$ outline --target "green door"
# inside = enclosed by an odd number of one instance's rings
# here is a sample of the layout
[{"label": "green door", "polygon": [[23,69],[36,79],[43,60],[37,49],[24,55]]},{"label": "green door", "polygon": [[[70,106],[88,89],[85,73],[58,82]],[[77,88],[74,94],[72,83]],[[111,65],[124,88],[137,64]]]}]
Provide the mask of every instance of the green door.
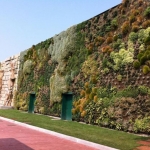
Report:
[{"label": "green door", "polygon": [[65,93],[63,94],[62,95],[62,108],[61,119],[64,120],[72,120],[72,108],[73,94],[71,93]]},{"label": "green door", "polygon": [[30,113],[34,113],[34,103],[36,98],[35,93],[30,93],[29,106],[28,112]]}]

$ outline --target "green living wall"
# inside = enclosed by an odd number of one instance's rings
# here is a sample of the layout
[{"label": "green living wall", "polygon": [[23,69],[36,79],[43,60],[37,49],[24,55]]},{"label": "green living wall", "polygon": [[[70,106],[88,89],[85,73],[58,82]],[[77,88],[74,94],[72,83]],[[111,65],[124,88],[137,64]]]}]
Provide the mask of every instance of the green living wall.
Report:
[{"label": "green living wall", "polygon": [[52,115],[60,116],[61,110],[61,94],[70,91],[74,93],[74,99],[72,112],[73,116],[73,120],[79,121],[120,130],[135,132],[150,133],[150,73],[150,3],[148,0],[142,1],[144,0],[123,0],[121,4],[113,8],[82,23],[72,27],[65,31],[51,38],[32,47],[28,50],[21,53],[20,66],[18,85],[18,90],[15,96],[15,105],[17,109],[28,110],[29,93],[35,90],[36,94],[35,112]]},{"label": "green living wall", "polygon": [[61,105],[62,93],[72,90],[70,88],[71,82],[73,82],[75,76],[79,73],[81,65],[85,60],[87,51],[84,45],[84,36],[79,32],[81,28],[80,26],[73,26],[67,30],[45,41],[33,46],[29,49],[21,53],[20,58],[20,66],[18,80],[18,89],[15,95],[15,108],[22,110],[28,110],[29,96],[31,91],[36,93],[35,112],[40,113],[58,116],[60,116],[61,110]]}]

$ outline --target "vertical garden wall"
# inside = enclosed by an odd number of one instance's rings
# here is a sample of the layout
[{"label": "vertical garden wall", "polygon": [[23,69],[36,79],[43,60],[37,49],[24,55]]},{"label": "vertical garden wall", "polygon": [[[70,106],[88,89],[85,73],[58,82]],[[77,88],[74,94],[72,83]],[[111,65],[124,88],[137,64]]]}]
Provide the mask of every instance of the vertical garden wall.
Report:
[{"label": "vertical garden wall", "polygon": [[79,121],[115,129],[127,131],[149,133],[150,131],[150,49],[150,2],[147,0],[123,0],[121,4],[111,9],[84,22],[72,27],[65,31],[45,41],[33,46],[29,49],[21,53],[20,58],[20,68],[18,80],[18,89],[15,96],[15,106],[17,109],[28,110],[29,93],[34,91],[36,94],[35,112],[52,115],[60,116],[61,108],[61,94],[70,91],[74,93],[74,99],[72,112],[73,116],[73,120]]}]

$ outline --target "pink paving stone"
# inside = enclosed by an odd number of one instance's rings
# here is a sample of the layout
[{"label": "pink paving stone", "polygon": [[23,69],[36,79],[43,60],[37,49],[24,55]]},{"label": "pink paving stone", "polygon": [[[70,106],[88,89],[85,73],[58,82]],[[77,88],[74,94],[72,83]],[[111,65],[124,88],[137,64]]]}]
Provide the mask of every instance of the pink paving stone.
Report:
[{"label": "pink paving stone", "polygon": [[0,120],[0,150],[97,150],[95,149],[78,143],[63,139],[64,138],[55,137],[55,136],[44,133],[37,131],[12,123],[2,120]]}]

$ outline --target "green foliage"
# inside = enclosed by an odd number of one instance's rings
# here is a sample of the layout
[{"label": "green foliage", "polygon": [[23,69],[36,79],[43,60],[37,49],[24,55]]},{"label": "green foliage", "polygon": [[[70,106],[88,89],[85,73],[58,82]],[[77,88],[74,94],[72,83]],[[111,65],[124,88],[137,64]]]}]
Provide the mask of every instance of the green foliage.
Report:
[{"label": "green foliage", "polygon": [[118,81],[122,81],[122,75],[117,75],[117,79]]},{"label": "green foliage", "polygon": [[130,23],[133,23],[136,19],[134,14],[132,14],[129,18]]},{"label": "green foliage", "polygon": [[138,41],[141,43],[143,43],[145,38],[145,32],[144,34],[145,30],[143,29],[141,29],[138,33]]},{"label": "green foliage", "polygon": [[76,31],[75,31],[77,34],[74,40],[74,43],[71,44],[75,45],[74,48],[74,50],[69,58],[67,58],[67,66],[65,71],[66,71],[69,76],[70,74],[71,76],[72,72],[76,72],[75,74],[77,75],[79,72],[83,62],[84,62],[88,55],[88,51],[85,46],[84,44],[85,40],[85,34],[84,34],[80,31],[82,26],[82,28],[84,28],[87,22],[85,22],[81,25],[82,24],[77,25]]},{"label": "green foliage", "polygon": [[56,103],[58,102],[54,103],[54,104],[50,109],[50,114],[54,116],[59,116],[60,118],[61,110],[61,103]]},{"label": "green foliage", "polygon": [[[143,115],[145,114],[144,109],[148,107],[149,97],[147,96],[149,89],[143,86],[135,87],[128,86],[128,84],[132,84],[136,83],[135,86],[140,82],[141,85],[144,80],[144,84],[149,83],[147,76],[141,76],[138,70],[134,71],[131,65],[133,63],[134,68],[137,69],[142,65],[144,74],[149,73],[150,55],[148,46],[150,43],[150,27],[147,27],[149,23],[145,24],[146,29],[141,29],[144,25],[136,20],[139,15],[138,10],[131,11],[131,15],[129,19],[128,13],[121,17],[116,17],[119,12],[117,8],[111,11],[113,19],[109,18],[108,11],[103,13],[103,18],[98,16],[75,26],[67,30],[67,32],[63,32],[52,38],[33,46],[28,51],[21,55],[21,60],[18,83],[18,92],[15,97],[16,109],[27,110],[29,92],[34,91],[36,92],[36,101],[35,105],[38,113],[60,116],[61,112],[61,94],[70,89],[75,93],[76,99],[76,105],[74,105],[73,116],[73,120],[80,121],[85,121],[86,123],[95,124],[115,129],[128,131],[130,125],[131,131],[136,117],[140,117],[134,111],[140,107],[142,107],[138,113]],[[126,8],[130,2],[129,0],[124,0],[123,5],[119,6],[122,12],[126,12]],[[118,89],[110,86],[112,85],[116,85]],[[135,122],[135,127],[140,128]],[[143,106],[143,105],[145,101],[147,107]],[[132,26],[132,31],[136,32],[130,32]],[[130,107],[133,107],[131,112]],[[118,28],[119,24],[122,26]],[[102,24],[98,24],[102,21]],[[133,28],[135,25],[135,31]],[[136,132],[139,129],[135,129]]]},{"label": "green foliage", "polygon": [[140,62],[137,60],[133,62],[133,66],[135,69],[139,69],[140,67]]},{"label": "green foliage", "polygon": [[118,52],[111,52],[110,56],[113,61],[114,61],[115,65],[115,67],[119,69],[121,67],[125,65],[127,65],[133,62],[133,54],[127,50],[123,49],[122,49]]},{"label": "green foliage", "polygon": [[107,32],[111,31],[111,26],[109,24],[107,27],[106,25],[105,31]]},{"label": "green foliage", "polygon": [[141,54],[140,52],[137,56],[139,62],[141,59],[144,54],[142,51]]},{"label": "green foliage", "polygon": [[149,42],[150,27],[149,27],[145,29],[141,29],[138,33],[138,40],[142,45],[145,41],[146,43]]},{"label": "green foliage", "polygon": [[32,60],[27,60],[26,62],[25,60],[23,67],[23,71],[24,75],[30,74],[33,66],[33,64]]},{"label": "green foliage", "polygon": [[150,45],[150,34],[149,32],[149,36],[145,38],[144,42],[145,44],[146,45]]},{"label": "green foliage", "polygon": [[118,22],[117,18],[114,18],[111,22],[111,27],[113,30],[117,28],[118,26]]},{"label": "green foliage", "polygon": [[99,101],[95,103],[96,102],[91,102],[87,105],[85,109],[86,113],[86,117],[85,115],[84,120],[86,123],[95,124],[96,124],[96,119],[99,115],[101,110],[102,110],[102,104],[101,100],[97,100]]},{"label": "green foliage", "polygon": [[[106,98],[112,98],[113,96],[113,94],[114,96],[116,92],[116,88],[106,87],[107,88],[101,87],[97,89],[97,95],[99,98],[103,98],[108,97]],[[110,99],[108,100],[112,101]]]},{"label": "green foliage", "polygon": [[143,67],[143,72],[144,74],[148,74],[150,71],[150,70],[149,66],[145,65]]},{"label": "green foliage", "polygon": [[147,56],[145,55],[143,55],[140,59],[140,64],[143,65],[144,65],[147,60]]},{"label": "green foliage", "polygon": [[138,89],[140,94],[143,95],[147,95],[148,93],[149,88],[145,86],[139,86]]},{"label": "green foliage", "polygon": [[147,7],[145,11],[144,12],[144,16],[149,17],[150,17],[150,7]]},{"label": "green foliage", "polygon": [[94,59],[94,58],[89,56],[85,62],[83,63],[82,67],[82,71],[84,75],[85,79],[86,78],[89,76],[93,75],[97,76],[97,70],[98,64]]},{"label": "green foliage", "polygon": [[105,68],[101,71],[104,75],[108,74],[110,70],[108,69],[110,68]]},{"label": "green foliage", "polygon": [[77,25],[77,31],[79,31],[83,29],[84,29],[86,24],[90,24],[90,22],[86,21],[83,22]]},{"label": "green foliage", "polygon": [[113,47],[115,50],[119,50],[120,46],[122,42],[122,41],[123,40],[119,39],[115,42],[113,42]]},{"label": "green foliage", "polygon": [[139,133],[150,133],[150,117],[145,117],[142,119],[136,119],[134,125],[134,132]]},{"label": "green foliage", "polygon": [[[36,100],[35,107],[37,112],[41,112],[45,114],[50,114],[49,108],[50,102],[50,96],[49,79],[50,77],[53,73],[56,66],[55,62],[50,65],[49,64],[48,50],[44,48],[48,48],[50,43],[54,42],[51,40],[53,39],[49,39],[47,40],[36,45],[29,49],[29,50],[22,53],[20,59],[21,59],[20,64],[19,74],[18,77],[18,89],[17,93],[15,97],[15,104],[17,109],[26,110],[27,110],[28,106],[29,94],[32,90],[33,91],[36,93]],[[42,60],[41,58],[42,56]]]},{"label": "green foliage", "polygon": [[132,32],[129,34],[129,40],[133,42],[137,42],[136,41],[138,38],[138,33]]},{"label": "green foliage", "polygon": [[117,10],[116,12],[115,10],[112,14],[112,17],[115,18],[118,14]]},{"label": "green foliage", "polygon": [[141,44],[139,48],[139,51],[142,52],[145,50],[145,45],[143,44]]},{"label": "green foliage", "polygon": [[103,16],[103,19],[106,19],[108,15],[108,11],[106,11]]},{"label": "green foliage", "polygon": [[104,57],[102,61],[102,68],[106,68],[107,67],[108,59]]},{"label": "green foliage", "polygon": [[117,93],[115,97],[130,97],[134,98],[138,96],[139,92],[137,88],[130,86],[128,86],[128,87],[120,91],[117,91]]}]

